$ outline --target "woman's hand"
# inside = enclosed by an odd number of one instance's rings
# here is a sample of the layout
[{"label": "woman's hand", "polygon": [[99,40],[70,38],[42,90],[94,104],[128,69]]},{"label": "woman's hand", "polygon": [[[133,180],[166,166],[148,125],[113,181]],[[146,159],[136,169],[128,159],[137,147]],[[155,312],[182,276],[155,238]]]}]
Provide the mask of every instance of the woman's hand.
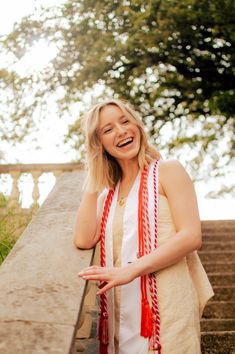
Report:
[{"label": "woman's hand", "polygon": [[99,280],[101,283],[99,287],[101,289],[97,293],[98,296],[104,293],[114,287],[128,283],[135,279],[136,276],[133,268],[131,264],[123,267],[114,267],[110,268],[106,267],[94,266],[87,267],[87,268],[82,270],[77,274],[85,280]]}]

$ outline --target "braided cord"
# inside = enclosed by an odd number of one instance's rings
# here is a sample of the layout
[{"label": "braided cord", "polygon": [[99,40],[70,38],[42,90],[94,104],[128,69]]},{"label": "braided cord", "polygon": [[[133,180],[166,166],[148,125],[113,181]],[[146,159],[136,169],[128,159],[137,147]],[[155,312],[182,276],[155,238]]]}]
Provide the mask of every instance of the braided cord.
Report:
[{"label": "braided cord", "polygon": [[[108,323],[107,301],[107,297],[105,293],[104,293],[100,295],[100,313],[98,333],[98,337],[100,341],[100,353],[102,354],[106,354],[107,352],[108,340],[108,326],[107,321]],[[105,201],[103,213],[101,221],[100,232],[100,265],[103,267],[107,266],[106,265],[105,242],[105,233],[107,222],[108,216],[110,209],[111,203],[113,198],[114,192],[113,190],[109,190],[108,194]]]},{"label": "braided cord", "polygon": [[[157,292],[157,282],[156,273],[151,273],[150,276],[150,280],[153,284],[154,292],[153,291],[152,307],[154,324],[153,329],[154,332],[152,338],[150,342],[150,349],[154,350],[158,350],[158,353],[162,352],[161,351],[160,336],[160,315],[158,303]],[[156,161],[153,168],[153,175],[154,197],[154,250],[158,249],[157,248],[158,242],[158,226],[157,224],[158,216],[157,212],[158,208],[158,181],[157,177],[158,160],[156,160]]]},{"label": "braided cord", "polygon": [[[155,272],[148,275],[149,288],[152,304],[153,326],[153,331],[150,342],[150,349],[156,351],[160,354],[161,350],[160,337],[160,317],[158,304],[157,293],[157,282]],[[143,222],[144,246],[145,254],[149,254],[152,250],[152,244],[150,226],[148,211],[149,202],[148,191],[148,171],[144,170],[143,173],[143,186],[142,190],[143,196],[142,201],[142,205],[143,213],[142,211]],[[157,175],[156,170],[157,172],[158,161],[156,161],[154,165],[153,172],[154,196],[154,251],[157,247],[157,237],[158,235],[157,228]]]}]

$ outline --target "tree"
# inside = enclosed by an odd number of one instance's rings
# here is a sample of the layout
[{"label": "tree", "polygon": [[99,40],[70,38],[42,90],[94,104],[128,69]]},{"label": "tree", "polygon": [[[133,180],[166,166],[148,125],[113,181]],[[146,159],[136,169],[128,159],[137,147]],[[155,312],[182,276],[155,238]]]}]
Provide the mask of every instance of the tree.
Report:
[{"label": "tree", "polygon": [[[153,0],[146,2],[135,0],[131,1],[89,0],[70,0],[61,7],[46,9],[40,14],[25,18],[4,41],[5,48],[19,60],[33,43],[43,39],[56,44],[58,53],[54,60],[38,73],[18,78],[14,72],[10,72],[16,89],[15,94],[22,106],[20,112],[26,117],[41,108],[46,113],[48,97],[52,95],[57,104],[58,114],[71,114],[72,107],[83,100],[84,92],[91,92],[98,83],[103,87],[101,96],[112,96],[125,98],[138,107],[152,139],[165,154],[172,150],[173,156],[182,155],[182,145],[189,156],[191,171],[195,178],[203,178],[210,173],[213,177],[221,174],[223,167],[230,162],[232,148],[233,124],[235,109],[235,78],[234,73],[235,43],[235,3],[231,0],[184,0]],[[82,135],[77,133],[80,120],[71,128],[70,133],[79,148],[82,142]],[[21,104],[24,91],[30,93],[30,104]]]}]

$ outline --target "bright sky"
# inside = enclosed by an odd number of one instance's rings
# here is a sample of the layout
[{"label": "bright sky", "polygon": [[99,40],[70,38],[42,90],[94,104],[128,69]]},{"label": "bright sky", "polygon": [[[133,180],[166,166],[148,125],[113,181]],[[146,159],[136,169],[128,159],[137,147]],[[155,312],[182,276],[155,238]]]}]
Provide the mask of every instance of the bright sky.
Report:
[{"label": "bright sky", "polygon": [[[73,122],[72,118],[62,120],[57,117],[52,115],[49,119],[38,125],[37,133],[27,138],[25,142],[15,147],[5,143],[1,142],[0,150],[4,151],[6,163],[16,163],[14,162],[26,163],[69,162],[76,159],[76,154],[73,149],[63,143],[64,136],[66,135],[68,125]],[[65,0],[24,0],[18,1],[14,0],[0,1],[0,34],[8,33],[12,29],[14,22],[20,20],[20,18],[33,12],[42,5],[45,6],[53,6],[65,2]],[[203,198],[208,188],[207,183],[195,185],[199,201],[200,214],[202,219],[213,218],[235,218],[235,201],[228,196],[225,200],[210,200]],[[39,70],[56,55],[56,48],[48,46],[47,42],[41,41],[25,57],[23,61],[17,65],[17,71],[22,73],[26,70]],[[31,201],[32,181],[28,178],[23,176],[19,189],[24,189],[23,206],[29,205]],[[42,176],[40,180],[41,199],[39,200],[42,202],[51,188],[54,182],[53,176]],[[0,190],[10,192],[10,187],[9,178],[2,182]],[[27,191],[25,190],[24,185],[27,185]]]},{"label": "bright sky", "polygon": [[[1,144],[5,159],[10,163],[18,162],[27,163],[68,162],[76,158],[75,152],[70,149],[63,144],[63,140],[68,128],[68,124],[72,123],[71,119],[66,120],[62,120],[55,116],[48,119],[38,126],[36,133],[26,139],[25,143],[12,147],[8,144],[3,142]],[[25,16],[35,11],[35,8],[39,8],[41,6],[53,6],[65,2],[65,0],[24,0],[18,1],[14,0],[0,1],[0,33],[3,34],[9,32],[13,27],[14,22],[19,21],[21,17]],[[56,49],[53,47],[48,47],[47,43],[41,40],[24,58],[15,68],[17,72],[22,73],[26,70],[29,71],[41,68],[56,55]]]}]

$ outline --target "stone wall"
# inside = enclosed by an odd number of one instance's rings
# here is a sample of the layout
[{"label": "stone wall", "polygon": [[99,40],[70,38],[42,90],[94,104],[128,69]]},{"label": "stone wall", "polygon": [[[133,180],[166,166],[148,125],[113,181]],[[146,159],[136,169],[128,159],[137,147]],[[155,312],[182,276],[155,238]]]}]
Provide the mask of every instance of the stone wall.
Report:
[{"label": "stone wall", "polygon": [[24,232],[0,268],[0,353],[9,354],[17,353],[28,354],[53,354],[57,353],[66,354],[73,352],[75,338],[79,325],[83,326],[80,320],[86,286],[85,282],[77,276],[78,271],[91,264],[93,257],[93,250],[87,251],[77,250],[73,242],[73,228],[77,210],[80,201],[82,185],[85,173],[81,170],[74,172],[67,172],[61,175],[45,202]]}]

